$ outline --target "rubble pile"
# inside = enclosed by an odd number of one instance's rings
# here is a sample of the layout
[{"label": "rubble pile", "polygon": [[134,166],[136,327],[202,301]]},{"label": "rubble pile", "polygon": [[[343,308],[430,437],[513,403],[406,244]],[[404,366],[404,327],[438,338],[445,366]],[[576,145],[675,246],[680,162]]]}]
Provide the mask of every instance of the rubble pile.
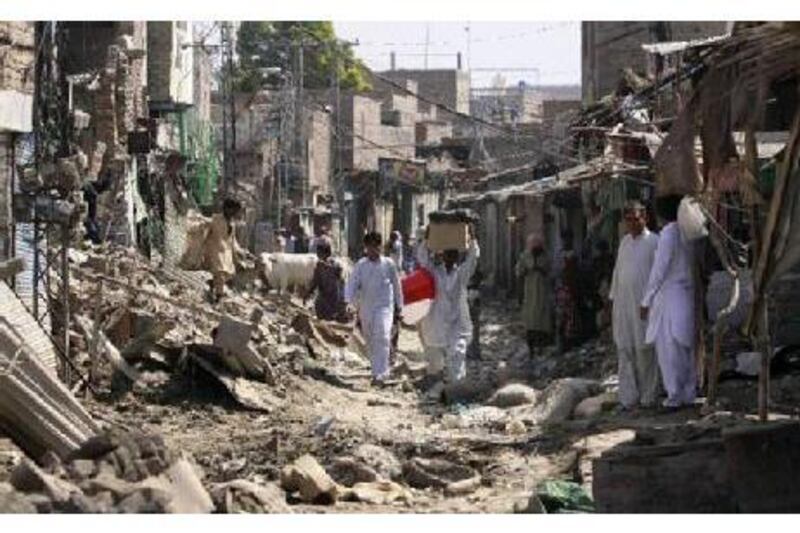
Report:
[{"label": "rubble pile", "polygon": [[53,454],[47,454],[41,461],[41,467],[26,457],[12,472],[10,482],[0,487],[5,501],[29,512],[50,513],[201,513],[214,511],[213,502],[201,482],[199,473],[189,457],[175,454],[167,447],[160,436],[137,433],[125,433],[108,431],[90,439],[63,461]]},{"label": "rubble pile", "polygon": [[198,367],[212,375],[245,407],[266,411],[276,408],[285,392],[283,379],[290,374],[302,374],[309,366],[309,360],[324,359],[341,354],[342,350],[357,351],[360,347],[347,326],[321,323],[290,299],[268,295],[260,291],[258,280],[252,280],[244,290],[230,295],[213,308],[206,302],[209,274],[202,272],[187,272],[163,265],[156,267],[131,249],[113,248],[70,252],[75,274],[71,280],[71,304],[80,335],[74,344],[73,357],[88,369],[91,365],[91,353],[104,354],[114,374],[124,373],[132,383],[140,379],[140,371],[154,368],[171,372]]}]

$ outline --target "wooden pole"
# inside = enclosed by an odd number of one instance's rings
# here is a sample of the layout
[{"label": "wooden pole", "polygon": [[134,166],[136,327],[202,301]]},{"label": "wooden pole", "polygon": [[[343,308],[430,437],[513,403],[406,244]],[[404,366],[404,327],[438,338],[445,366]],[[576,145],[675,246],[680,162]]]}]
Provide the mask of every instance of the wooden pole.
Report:
[{"label": "wooden pole", "polygon": [[709,237],[711,243],[717,252],[725,270],[731,275],[733,283],[729,300],[727,306],[718,312],[714,323],[713,354],[709,363],[710,367],[707,376],[708,391],[706,407],[710,408],[716,403],[717,384],[721,354],[722,340],[727,330],[726,320],[735,310],[738,304],[740,296],[740,275],[722,242],[713,227]]},{"label": "wooden pole", "polygon": [[705,313],[703,312],[704,302],[701,279],[700,264],[696,261],[694,267],[695,292],[694,297],[695,315],[697,319],[695,323],[696,350],[694,363],[697,371],[697,377],[698,385],[701,390],[706,381],[707,374],[706,369],[707,354],[705,328]]},{"label": "wooden pole", "polygon": [[717,389],[719,370],[719,366],[721,358],[721,351],[722,339],[726,329],[720,321],[714,326],[713,343],[713,352],[707,378],[708,389],[707,400],[707,405],[712,406],[716,404]]},{"label": "wooden pole", "polygon": [[770,377],[770,364],[771,346],[768,321],[768,307],[766,302],[761,306],[758,333],[759,345],[761,356],[761,366],[759,376],[758,403],[758,411],[759,421],[764,422],[768,420],[769,399]]},{"label": "wooden pole", "polygon": [[98,373],[99,361],[99,333],[101,325],[101,315],[103,288],[103,282],[101,278],[97,283],[94,311],[94,329],[91,340],[89,339],[90,345],[89,349],[91,366],[90,367],[89,381],[93,386],[96,382]]}]

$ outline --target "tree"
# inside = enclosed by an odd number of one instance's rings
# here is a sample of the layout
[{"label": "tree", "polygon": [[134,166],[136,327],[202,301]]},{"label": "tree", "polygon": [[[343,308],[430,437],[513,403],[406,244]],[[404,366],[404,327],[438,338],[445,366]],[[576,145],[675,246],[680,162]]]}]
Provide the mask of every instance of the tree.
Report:
[{"label": "tree", "polygon": [[237,85],[241,91],[254,91],[267,84],[278,84],[280,79],[276,74],[266,74],[263,69],[278,67],[282,70],[295,73],[296,67],[295,59],[300,45],[303,45],[303,62],[304,88],[315,89],[330,87],[337,65],[340,86],[344,89],[363,91],[369,89],[365,68],[361,61],[355,58],[351,46],[337,40],[332,22],[322,21],[290,22],[246,21],[241,23],[238,34],[237,50],[239,57]]}]

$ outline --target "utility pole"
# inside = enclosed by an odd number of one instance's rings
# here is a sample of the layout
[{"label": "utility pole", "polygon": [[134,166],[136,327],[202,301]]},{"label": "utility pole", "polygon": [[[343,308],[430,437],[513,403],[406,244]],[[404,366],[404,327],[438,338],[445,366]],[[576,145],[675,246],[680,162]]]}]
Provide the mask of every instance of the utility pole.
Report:
[{"label": "utility pole", "polygon": [[224,22],[225,34],[225,39],[223,43],[224,49],[224,57],[227,64],[227,74],[226,76],[228,88],[227,92],[228,100],[227,104],[229,108],[231,134],[230,132],[231,145],[229,153],[230,160],[228,184],[226,193],[235,188],[236,178],[236,120],[235,89],[232,29],[230,22]]},{"label": "utility pole", "polygon": [[425,43],[424,65],[424,69],[427,70],[429,65],[428,64],[429,49],[430,37],[430,23],[426,24]]},{"label": "utility pole", "polygon": [[[228,141],[228,124],[229,120],[228,113],[228,89],[227,76],[224,71],[224,65],[220,72],[220,88],[222,104],[221,106],[222,110],[223,125],[222,130],[223,154],[223,168],[221,190],[223,198],[227,196],[228,184],[230,177],[230,151]],[[222,49],[224,58],[226,42],[228,42],[228,25],[224,21],[220,26],[220,42]]]},{"label": "utility pole", "polygon": [[294,114],[295,106],[294,98],[295,94],[294,80],[290,71],[283,72],[283,83],[281,91],[280,105],[279,148],[280,154],[278,168],[277,199],[276,206],[276,227],[283,227],[283,214],[282,210],[285,193],[284,186],[288,185],[289,167],[294,147],[295,127],[295,118]]},{"label": "utility pole", "polygon": [[296,109],[295,114],[296,148],[294,156],[299,173],[301,189],[300,199],[302,207],[306,207],[308,203],[308,171],[306,153],[305,131],[304,86],[304,51],[305,43],[302,39],[296,47],[297,67],[296,79],[297,95],[295,101]]}]

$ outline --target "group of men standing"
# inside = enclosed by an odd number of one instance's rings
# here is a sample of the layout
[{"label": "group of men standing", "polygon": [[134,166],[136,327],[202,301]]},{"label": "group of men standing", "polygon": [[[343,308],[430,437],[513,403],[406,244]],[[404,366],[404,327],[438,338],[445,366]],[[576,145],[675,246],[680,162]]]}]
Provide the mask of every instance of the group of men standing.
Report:
[{"label": "group of men standing", "polygon": [[[652,233],[647,226],[647,211],[640,202],[629,202],[623,212],[627,231],[621,242],[608,289],[603,281],[598,290],[606,292],[611,305],[612,331],[618,355],[619,399],[624,409],[654,406],[659,396],[662,383],[667,395],[663,406],[673,408],[693,404],[696,394],[696,372],[693,356],[695,333],[693,258],[692,245],[683,239],[677,221],[677,213],[682,197],[671,196],[657,199],[655,205],[657,214],[663,224],[660,234]],[[545,252],[543,237],[531,234],[516,265],[516,273],[523,281],[523,297],[522,318],[531,355],[536,356],[558,336],[568,331],[570,314],[564,312],[569,278],[561,279],[552,275],[551,264]],[[595,272],[596,277],[603,278],[602,273]]]},{"label": "group of men standing", "polygon": [[631,409],[637,406],[650,407],[656,403],[659,393],[659,372],[667,397],[663,405],[671,409],[693,404],[696,396],[696,372],[693,355],[695,332],[693,255],[692,245],[683,239],[677,221],[680,197],[664,197],[656,200],[656,212],[664,224],[658,236],[649,231],[646,225],[646,211],[640,203],[629,204],[624,214],[628,232],[620,244],[609,297],[613,306],[613,334],[619,361],[619,399],[623,408]]}]

